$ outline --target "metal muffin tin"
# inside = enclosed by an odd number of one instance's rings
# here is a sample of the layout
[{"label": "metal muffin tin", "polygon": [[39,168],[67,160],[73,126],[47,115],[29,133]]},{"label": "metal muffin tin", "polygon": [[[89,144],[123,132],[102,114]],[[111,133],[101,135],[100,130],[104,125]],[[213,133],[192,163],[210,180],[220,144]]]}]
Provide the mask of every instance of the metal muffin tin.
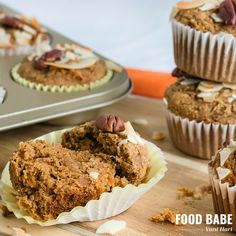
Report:
[{"label": "metal muffin tin", "polygon": [[[49,120],[61,117],[68,116],[68,119],[63,118],[62,120],[63,124],[76,120],[70,115],[75,114],[78,118],[78,123],[84,121],[92,116],[96,116],[98,109],[116,102],[122,99],[129,94],[132,88],[132,84],[128,77],[127,71],[124,70],[120,73],[114,73],[111,81],[101,87],[87,91],[67,93],[57,93],[43,92],[24,87],[18,84],[12,80],[10,73],[13,66],[22,61],[25,56],[5,56],[0,58],[0,83],[7,91],[7,95],[3,104],[0,104],[0,131]],[[68,42],[77,43],[70,39],[46,27],[52,37],[52,44]],[[19,14],[19,13],[4,5],[0,4],[2,10],[11,14]],[[60,120],[56,119],[54,124],[60,124]],[[104,59],[100,54],[99,56]]]}]

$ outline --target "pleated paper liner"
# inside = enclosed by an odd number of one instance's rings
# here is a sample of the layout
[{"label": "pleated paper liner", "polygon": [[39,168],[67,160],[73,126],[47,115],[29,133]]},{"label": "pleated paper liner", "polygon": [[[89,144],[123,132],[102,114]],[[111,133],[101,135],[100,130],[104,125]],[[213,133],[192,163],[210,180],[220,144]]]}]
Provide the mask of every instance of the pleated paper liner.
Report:
[{"label": "pleated paper liner", "polygon": [[232,225],[227,225],[228,227],[232,227],[232,231],[236,231],[236,186],[234,186],[230,187],[228,183],[222,183],[214,173],[213,170],[209,163],[208,168],[210,183],[212,187],[212,194],[213,202],[215,213],[219,215],[222,214],[232,214]]},{"label": "pleated paper liner", "polygon": [[172,18],[172,25],[174,48],[174,54],[175,60],[177,67],[189,74],[202,78],[215,81],[221,82],[232,83],[236,83],[236,39],[232,35],[222,32],[217,34],[213,34],[209,32],[202,32],[183,24],[179,22]]},{"label": "pleated paper liner", "polygon": [[[119,187],[114,187],[111,192],[102,193],[99,200],[91,200],[84,207],[78,206],[73,209],[69,212],[62,212],[56,219],[47,221],[39,221],[34,219],[18,207],[16,197],[13,193],[14,191],[11,184],[9,172],[9,162],[5,167],[3,171],[1,181],[2,185],[0,189],[1,196],[8,209],[14,213],[16,217],[20,219],[23,218],[29,223],[35,223],[43,226],[47,226],[59,224],[65,224],[76,221],[80,222],[87,221],[92,221],[104,219],[117,215],[131,207],[140,197],[160,181],[164,176],[167,170],[165,158],[161,150],[153,144],[143,139],[148,152],[148,158],[150,162],[150,168],[146,183],[143,183],[138,186],[136,186],[129,184],[123,188]],[[46,140],[51,143],[60,143],[62,134],[69,129],[56,131],[37,138],[38,139]]]},{"label": "pleated paper liner", "polygon": [[178,116],[171,112],[168,109],[166,113],[167,123],[171,140],[178,149],[187,154],[204,159],[210,159],[214,155],[218,148],[222,146],[225,141],[236,138],[236,125],[228,124],[219,124],[199,122]]},{"label": "pleated paper liner", "polygon": [[27,55],[35,51],[38,47],[42,47],[44,45],[50,44],[51,40],[51,37],[50,39],[42,41],[42,42],[36,45],[26,45],[18,46],[11,48],[0,48],[0,56],[14,56]]},{"label": "pleated paper liner", "polygon": [[53,86],[40,83],[32,82],[26,79],[21,77],[18,72],[18,70],[21,64],[16,64],[13,68],[11,72],[12,77],[14,81],[23,86],[28,88],[37,90],[38,91],[49,92],[53,92],[64,93],[62,92],[69,93],[73,92],[84,91],[94,89],[103,85],[110,81],[113,75],[113,71],[112,70],[108,70],[106,75],[100,79],[96,81],[89,83],[81,85],[73,86],[59,86],[55,85]]}]

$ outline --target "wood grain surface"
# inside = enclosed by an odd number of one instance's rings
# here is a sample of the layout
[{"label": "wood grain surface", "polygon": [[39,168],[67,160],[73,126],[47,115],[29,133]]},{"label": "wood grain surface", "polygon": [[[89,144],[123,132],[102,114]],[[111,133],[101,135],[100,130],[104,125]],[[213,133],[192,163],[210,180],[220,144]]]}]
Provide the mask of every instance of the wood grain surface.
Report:
[{"label": "wood grain surface", "polygon": [[[180,235],[233,235],[232,233],[222,232],[206,232],[206,224],[177,226],[166,223],[154,223],[149,220],[152,215],[157,213],[165,208],[169,208],[184,213],[197,213],[205,215],[206,213],[213,214],[213,207],[210,193],[201,200],[193,200],[177,199],[177,189],[183,187],[193,188],[202,184],[208,184],[207,165],[207,161],[197,159],[186,155],[177,150],[172,144],[169,138],[164,113],[165,108],[161,100],[145,98],[134,96],[130,97],[118,103],[103,109],[102,113],[110,113],[119,115],[125,120],[132,121],[139,118],[146,119],[149,125],[136,125],[135,128],[144,138],[153,142],[163,150],[168,161],[168,171],[163,180],[147,193],[127,211],[113,218],[120,220],[125,220],[127,224],[127,228],[116,235],[123,236],[133,236]],[[95,235],[96,228],[104,221],[77,223],[47,227],[41,227],[37,225],[29,225],[23,220],[18,220],[13,216],[6,218],[0,216],[0,236],[2,232],[8,235],[12,235],[12,227],[24,227],[28,233],[34,236],[42,235],[47,236],[51,235],[62,236],[79,235],[84,236]],[[63,128],[61,127],[43,124],[37,124],[0,133],[0,171],[9,159],[12,152],[16,149],[18,142],[35,138],[48,132]],[[162,141],[152,141],[152,135],[153,131],[158,131],[163,132],[166,138]]]}]

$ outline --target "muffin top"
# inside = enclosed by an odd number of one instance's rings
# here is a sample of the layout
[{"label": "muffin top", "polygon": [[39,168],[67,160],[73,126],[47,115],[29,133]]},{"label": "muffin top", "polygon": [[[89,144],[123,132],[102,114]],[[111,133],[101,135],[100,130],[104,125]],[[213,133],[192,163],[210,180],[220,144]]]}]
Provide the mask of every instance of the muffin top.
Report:
[{"label": "muffin top", "polygon": [[179,77],[176,83],[172,84],[165,92],[165,98],[168,104],[168,109],[175,114],[184,118],[188,118],[190,120],[202,121],[206,123],[236,124],[236,85],[232,84],[211,82],[204,80],[179,72],[178,74],[174,74]]},{"label": "muffin top", "polygon": [[46,40],[49,40],[49,36],[46,34],[45,29],[43,29],[35,18],[30,19],[24,16],[17,15],[11,16],[3,12],[0,12],[0,48],[14,48],[19,46],[34,45],[38,45],[42,42]]},{"label": "muffin top", "polygon": [[180,2],[175,5],[172,16],[179,22],[190,27],[203,32],[210,32],[214,34],[222,33],[222,32],[230,34],[236,37],[236,26],[235,28],[236,20],[236,3],[232,0],[194,0],[190,2]]},{"label": "muffin top", "polygon": [[66,44],[57,44],[53,49],[50,45],[45,45],[37,49],[37,51],[33,53],[29,56],[24,59],[20,65],[17,71],[20,77],[29,81],[46,85],[68,86],[72,86],[81,85],[96,81],[102,78],[107,74],[108,70],[112,70],[117,71],[118,66],[113,64],[109,61],[106,61],[97,56],[91,49],[87,48],[74,44]]},{"label": "muffin top", "polygon": [[228,145],[226,145],[217,152],[215,156],[213,156],[212,160],[209,164],[212,170],[214,175],[219,179],[222,184],[224,183],[228,183],[230,187],[236,185],[236,142],[235,142],[231,140]]}]

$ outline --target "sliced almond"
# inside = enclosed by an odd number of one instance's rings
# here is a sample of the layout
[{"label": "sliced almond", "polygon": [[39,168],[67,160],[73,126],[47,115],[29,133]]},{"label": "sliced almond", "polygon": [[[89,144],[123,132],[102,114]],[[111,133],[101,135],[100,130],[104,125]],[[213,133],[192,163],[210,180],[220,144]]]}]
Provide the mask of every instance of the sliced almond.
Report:
[{"label": "sliced almond", "polygon": [[203,5],[200,7],[198,8],[202,11],[207,11],[212,10],[218,7],[219,6],[219,2],[217,1],[213,2],[212,0],[212,2],[208,2]]},{"label": "sliced almond", "polygon": [[229,157],[233,150],[231,149],[233,148],[225,148],[223,149],[219,152],[220,156],[220,165],[223,166],[225,162]]},{"label": "sliced almond", "polygon": [[78,69],[82,69],[87,68],[92,66],[97,62],[97,58],[96,58],[90,57],[92,58],[87,58],[80,61],[76,63],[70,64],[63,63],[57,62],[45,62],[46,65],[52,66],[60,68],[68,69],[73,70]]},{"label": "sliced almond", "polygon": [[199,84],[198,89],[199,90],[202,92],[217,92],[219,91],[223,88],[223,84],[219,83],[209,82],[203,81]]},{"label": "sliced almond", "polygon": [[115,220],[111,220],[107,221],[98,227],[96,231],[96,234],[109,234],[113,235],[120,231],[121,230],[125,229],[126,227],[126,223],[125,221]]},{"label": "sliced almond", "polygon": [[202,92],[198,94],[197,95],[198,98],[202,98],[205,102],[213,102],[214,101],[217,94],[217,93],[206,92]]},{"label": "sliced almond", "polygon": [[15,30],[14,33],[14,35],[17,45],[29,45],[32,38],[32,35],[28,33],[23,31]]},{"label": "sliced almond", "polygon": [[131,142],[131,143],[143,145],[143,142],[141,138],[135,131],[132,126],[130,122],[129,121],[124,123],[125,129],[125,130],[119,133],[127,135],[127,140]]},{"label": "sliced almond", "polygon": [[33,34],[31,35],[36,35],[37,34],[36,30],[28,25],[24,24],[22,28],[24,28],[22,29],[28,33]]},{"label": "sliced almond", "polygon": [[211,18],[215,21],[213,22],[220,23],[225,22],[223,20],[218,14],[214,13],[211,15]]},{"label": "sliced almond", "polygon": [[200,80],[199,79],[191,78],[184,78],[186,79],[182,79],[180,82],[181,85],[190,85],[195,84],[200,82]]},{"label": "sliced almond", "polygon": [[65,58],[69,60],[76,60],[78,57],[79,56],[71,51],[66,51],[65,54]]},{"label": "sliced almond", "polygon": [[105,63],[108,69],[112,70],[116,72],[121,73],[123,69],[123,68],[118,65],[115,63],[109,60],[105,60]]},{"label": "sliced almond", "polygon": [[220,180],[222,180],[226,178],[231,174],[231,170],[230,170],[226,168],[218,167],[217,169],[217,173]]},{"label": "sliced almond", "polygon": [[91,178],[96,180],[98,178],[99,174],[98,172],[93,171],[88,173],[90,174],[89,175]]},{"label": "sliced almond", "polygon": [[228,88],[234,90],[236,90],[236,84],[224,83],[223,82],[223,87]]},{"label": "sliced almond", "polygon": [[176,4],[177,6],[177,8],[185,10],[186,9],[198,8],[199,7],[206,3],[213,2],[215,1],[213,0],[194,0],[189,2],[183,1],[181,1]]}]

